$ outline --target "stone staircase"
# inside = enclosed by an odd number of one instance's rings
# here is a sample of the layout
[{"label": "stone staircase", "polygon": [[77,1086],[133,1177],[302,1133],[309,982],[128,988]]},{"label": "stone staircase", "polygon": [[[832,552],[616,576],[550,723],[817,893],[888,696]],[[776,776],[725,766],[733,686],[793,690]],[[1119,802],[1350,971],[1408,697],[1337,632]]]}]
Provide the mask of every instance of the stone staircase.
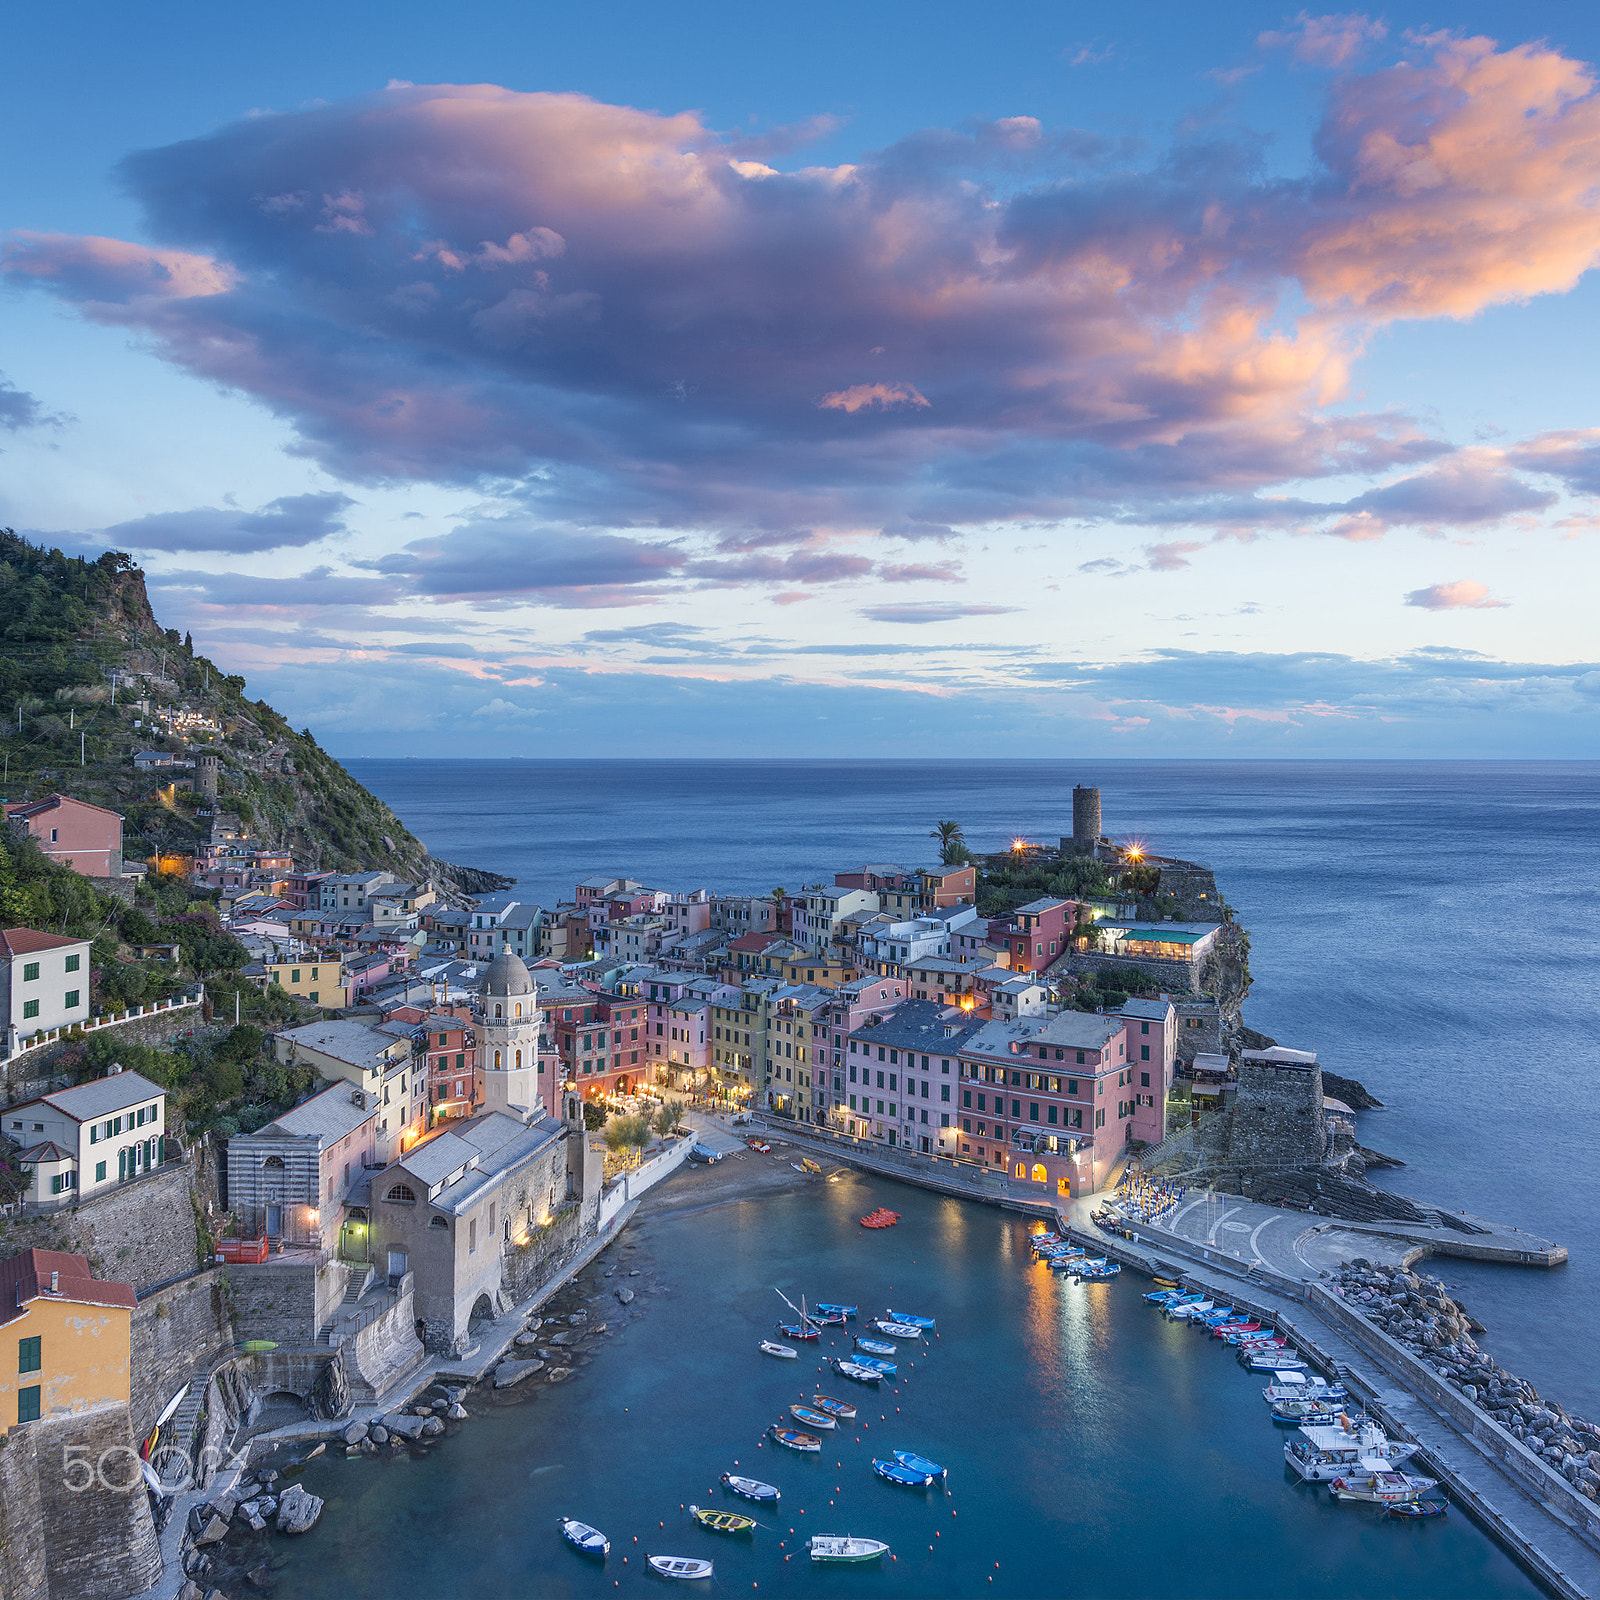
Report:
[{"label": "stone staircase", "polygon": [[353,1269],[342,1300],[334,1307],[332,1313],[318,1330],[317,1341],[319,1346],[329,1347],[344,1343],[358,1331],[365,1319],[359,1304],[377,1280],[376,1268],[370,1263],[361,1268]]}]

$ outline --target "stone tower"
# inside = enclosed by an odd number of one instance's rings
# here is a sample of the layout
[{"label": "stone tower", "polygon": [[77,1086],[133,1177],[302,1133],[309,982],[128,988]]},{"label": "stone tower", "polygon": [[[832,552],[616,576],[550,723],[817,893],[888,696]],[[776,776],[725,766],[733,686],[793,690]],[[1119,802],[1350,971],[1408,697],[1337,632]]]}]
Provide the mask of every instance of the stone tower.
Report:
[{"label": "stone tower", "polygon": [[480,989],[483,1015],[477,1029],[485,1090],[484,1111],[498,1111],[530,1123],[545,1114],[537,1076],[541,1015],[536,987],[523,961],[509,950],[503,950],[491,961]]},{"label": "stone tower", "polygon": [[215,752],[203,751],[197,754],[196,767],[199,792],[205,799],[214,803],[218,797],[219,757]]},{"label": "stone tower", "polygon": [[1102,833],[1101,800],[1099,788],[1075,786],[1073,792],[1073,817],[1072,854],[1092,855]]}]

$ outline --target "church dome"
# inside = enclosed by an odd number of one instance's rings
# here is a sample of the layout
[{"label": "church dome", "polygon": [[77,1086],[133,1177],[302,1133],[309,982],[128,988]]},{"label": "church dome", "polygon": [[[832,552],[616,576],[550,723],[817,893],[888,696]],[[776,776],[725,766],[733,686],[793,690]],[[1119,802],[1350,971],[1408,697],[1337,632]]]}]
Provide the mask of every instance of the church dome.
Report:
[{"label": "church dome", "polygon": [[528,995],[535,993],[535,986],[524,961],[508,949],[502,949],[490,963],[481,991],[485,994],[507,996]]}]

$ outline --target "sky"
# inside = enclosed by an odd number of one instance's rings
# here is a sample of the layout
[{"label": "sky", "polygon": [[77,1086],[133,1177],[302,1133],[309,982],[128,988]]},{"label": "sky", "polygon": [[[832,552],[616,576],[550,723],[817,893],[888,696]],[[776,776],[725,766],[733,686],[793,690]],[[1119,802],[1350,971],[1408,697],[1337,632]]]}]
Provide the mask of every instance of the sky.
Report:
[{"label": "sky", "polygon": [[1600,15],[1594,7],[1482,4],[1327,14],[1262,4],[490,5],[114,6],[66,3],[13,16],[0,179],[0,525],[70,551],[126,550],[145,568],[155,611],[338,755],[825,756],[1592,757],[1600,754],[1600,429],[1592,383],[1600,308]]}]

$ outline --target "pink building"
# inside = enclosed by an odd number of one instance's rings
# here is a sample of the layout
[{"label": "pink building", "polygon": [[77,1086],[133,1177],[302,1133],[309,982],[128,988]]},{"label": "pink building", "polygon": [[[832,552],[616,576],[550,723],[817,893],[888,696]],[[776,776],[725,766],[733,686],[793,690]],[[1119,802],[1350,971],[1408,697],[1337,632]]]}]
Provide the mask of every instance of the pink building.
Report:
[{"label": "pink building", "polygon": [[665,1081],[675,1088],[690,1090],[704,1081],[711,1064],[710,1025],[710,1004],[706,999],[681,993],[676,998],[653,1001],[648,1007],[649,1060],[658,1081]]},{"label": "pink building", "polygon": [[1044,972],[1066,954],[1072,927],[1076,921],[1077,903],[1071,900],[1045,897],[1018,908],[1009,916],[992,920],[989,925],[988,943],[1007,954],[1011,970],[1018,972]]},{"label": "pink building", "polygon": [[120,877],[123,871],[121,814],[56,793],[38,801],[10,803],[5,806],[6,817],[12,826],[31,835],[49,858],[90,877]]},{"label": "pink building", "polygon": [[1131,998],[1119,1010],[1126,1023],[1127,1058],[1135,1096],[1132,1138],[1153,1145],[1161,1142],[1166,1132],[1166,1101],[1173,1082],[1177,1052],[1178,1021],[1175,1005],[1164,997],[1154,1000]]},{"label": "pink building", "polygon": [[838,985],[830,993],[830,1004],[823,1016],[824,1032],[814,1052],[812,1101],[818,1122],[830,1121],[846,1102],[846,1058],[850,1033],[864,1025],[868,1017],[891,1013],[905,1000],[907,991],[903,979],[871,975]]}]

